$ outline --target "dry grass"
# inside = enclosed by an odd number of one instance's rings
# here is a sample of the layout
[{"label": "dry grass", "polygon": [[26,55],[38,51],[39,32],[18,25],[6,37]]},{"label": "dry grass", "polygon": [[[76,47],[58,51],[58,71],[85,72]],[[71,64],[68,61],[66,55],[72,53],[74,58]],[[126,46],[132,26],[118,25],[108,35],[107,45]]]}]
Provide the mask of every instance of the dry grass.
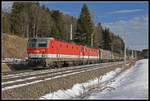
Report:
[{"label": "dry grass", "polygon": [[11,71],[10,67],[6,64],[2,64],[1,72],[2,71],[3,72],[7,72]]},{"label": "dry grass", "polygon": [[2,57],[13,58],[23,58],[27,56],[26,47],[27,49],[27,40],[25,38],[17,37],[19,36],[4,34],[3,32],[2,37],[2,49],[3,53],[2,51]]},{"label": "dry grass", "polygon": [[132,59],[130,59],[129,62],[129,66],[135,65],[136,60]]}]

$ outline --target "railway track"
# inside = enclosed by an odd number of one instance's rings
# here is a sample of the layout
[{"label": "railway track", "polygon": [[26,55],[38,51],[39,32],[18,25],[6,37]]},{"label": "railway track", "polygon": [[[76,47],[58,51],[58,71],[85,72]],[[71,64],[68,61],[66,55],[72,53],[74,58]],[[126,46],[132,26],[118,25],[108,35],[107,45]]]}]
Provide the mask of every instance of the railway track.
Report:
[{"label": "railway track", "polygon": [[9,90],[7,89],[12,89],[25,86],[41,82],[49,80],[58,78],[63,77],[70,75],[77,74],[83,72],[89,71],[101,68],[103,68],[107,67],[107,68],[113,65],[122,64],[122,62],[110,62],[112,63],[107,63],[95,64],[80,66],[68,67],[57,69],[38,70],[36,71],[27,71],[19,73],[8,74],[6,75],[2,75],[2,91]]}]

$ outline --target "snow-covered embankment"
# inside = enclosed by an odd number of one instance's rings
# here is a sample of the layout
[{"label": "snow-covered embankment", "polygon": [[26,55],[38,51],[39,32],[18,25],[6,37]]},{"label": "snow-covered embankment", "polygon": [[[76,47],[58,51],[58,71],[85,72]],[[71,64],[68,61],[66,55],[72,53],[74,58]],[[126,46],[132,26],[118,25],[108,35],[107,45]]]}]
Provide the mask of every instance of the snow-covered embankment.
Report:
[{"label": "snow-covered embankment", "polygon": [[[88,82],[80,84],[75,84],[71,89],[65,90],[59,90],[56,92],[51,93],[47,94],[46,95],[41,97],[40,99],[81,99],[82,96],[82,98],[87,99],[148,99],[148,61],[147,59],[143,59],[136,62],[135,66],[133,66],[129,69],[122,73],[118,75],[116,74],[120,73],[121,69],[119,68],[115,69],[117,70],[112,71],[101,77],[99,79],[91,80]],[[95,88],[97,89],[91,91],[89,88],[95,85],[99,85],[97,84],[101,85]],[[84,97],[81,95],[85,93]]]}]

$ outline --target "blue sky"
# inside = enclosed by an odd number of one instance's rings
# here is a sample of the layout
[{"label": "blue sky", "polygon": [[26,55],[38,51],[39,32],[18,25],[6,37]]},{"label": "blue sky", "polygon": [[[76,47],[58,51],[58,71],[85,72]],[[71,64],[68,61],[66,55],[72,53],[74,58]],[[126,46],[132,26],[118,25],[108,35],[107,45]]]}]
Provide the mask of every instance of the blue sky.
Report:
[{"label": "blue sky", "polygon": [[[72,15],[76,17],[79,17],[81,8],[83,4],[84,3],[86,3],[88,5],[90,12],[95,12],[95,21],[98,22],[104,23],[109,22],[111,22],[119,20],[126,20],[130,18],[147,14],[148,10],[148,4],[145,2],[139,3],[141,2],[136,3],[132,2],[133,3],[122,2],[57,2],[59,3],[53,2],[44,2],[40,4],[43,5],[43,4],[47,7],[51,9],[55,9],[60,10],[68,14]],[[128,11],[128,14],[126,13],[116,12],[115,14],[115,11],[122,11],[124,10],[135,10],[133,11]]]},{"label": "blue sky", "polygon": [[[72,2],[74,1],[68,2],[60,2],[52,1],[54,2],[46,1],[42,2],[39,3],[42,5],[44,5],[50,9],[59,10],[65,13],[73,16],[77,18],[79,17],[81,9],[83,5],[83,3],[86,3],[91,13],[94,17],[94,22],[97,23],[99,22],[102,23],[102,26],[109,27],[111,31],[118,35],[119,34],[124,40],[125,38],[125,32],[126,34],[126,38],[125,42],[129,48],[143,50],[141,49],[148,48],[148,24],[148,2],[139,2],[141,1],[135,2],[113,2],[115,1],[103,2],[99,1],[93,2],[85,2],[87,1],[81,2],[83,1],[77,2]],[[8,4],[4,5],[2,2],[2,9],[3,7],[4,6],[8,6]]]},{"label": "blue sky", "polygon": [[50,9],[56,9],[61,11],[65,13],[73,16],[77,18],[79,17],[81,9],[83,5],[83,3],[86,3],[91,13],[94,17],[95,24],[96,23],[101,22],[103,26],[108,27],[109,27],[111,31],[118,35],[119,34],[124,40],[125,38],[125,32],[126,34],[126,38],[125,43],[126,43],[128,48],[136,49],[141,50],[145,48],[148,48],[148,3],[146,2],[104,2],[87,2],[83,1],[85,2],[58,2],[60,3],[52,2],[45,2],[40,4],[43,5],[43,4]]}]

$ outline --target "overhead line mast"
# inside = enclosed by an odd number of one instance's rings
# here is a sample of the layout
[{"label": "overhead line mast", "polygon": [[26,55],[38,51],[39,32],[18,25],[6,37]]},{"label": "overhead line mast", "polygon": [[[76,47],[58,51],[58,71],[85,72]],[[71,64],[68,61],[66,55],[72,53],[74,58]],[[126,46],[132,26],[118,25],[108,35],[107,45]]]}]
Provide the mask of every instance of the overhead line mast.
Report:
[{"label": "overhead line mast", "polygon": [[72,23],[70,26],[70,41],[74,40],[73,39],[72,30]]},{"label": "overhead line mast", "polygon": [[[126,65],[126,45],[125,43],[124,51],[124,65]],[[125,41],[126,43],[126,32],[125,34]]]}]

